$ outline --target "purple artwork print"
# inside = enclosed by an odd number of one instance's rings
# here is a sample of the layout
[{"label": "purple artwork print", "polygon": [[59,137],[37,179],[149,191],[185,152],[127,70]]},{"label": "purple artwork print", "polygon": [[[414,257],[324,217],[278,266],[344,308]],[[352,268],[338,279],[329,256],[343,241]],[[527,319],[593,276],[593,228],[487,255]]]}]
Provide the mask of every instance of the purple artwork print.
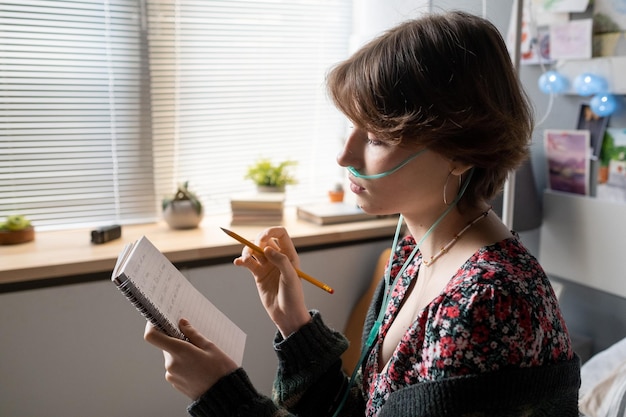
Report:
[{"label": "purple artwork print", "polygon": [[590,146],[589,131],[585,130],[546,130],[544,136],[544,141],[547,159],[549,187],[553,190],[574,193],[584,195],[588,195],[589,177],[589,164]]}]

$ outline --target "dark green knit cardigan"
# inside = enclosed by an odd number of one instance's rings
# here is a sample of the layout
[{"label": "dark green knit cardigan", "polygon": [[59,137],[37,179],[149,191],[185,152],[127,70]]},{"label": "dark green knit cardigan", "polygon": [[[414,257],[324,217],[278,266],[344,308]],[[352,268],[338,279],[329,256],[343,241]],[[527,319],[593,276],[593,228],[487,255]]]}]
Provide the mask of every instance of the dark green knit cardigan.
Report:
[{"label": "dark green knit cardigan", "polygon": [[[281,417],[285,416],[316,417],[331,416],[347,386],[347,379],[341,370],[340,356],[347,347],[347,341],[341,334],[327,327],[318,312],[312,311],[312,321],[296,333],[283,340],[278,333],[274,344],[279,363],[272,399],[257,392],[243,369],[239,369],[222,379],[188,408],[189,414],[195,417]],[[493,372],[421,383],[404,388],[391,394],[380,412],[379,417],[578,417],[578,391],[580,384],[580,360],[576,357],[569,361],[531,368],[508,368]],[[359,389],[354,387],[339,416],[345,417],[364,416],[364,402]],[[382,287],[379,286],[366,319],[364,335],[369,334],[382,299]]]}]

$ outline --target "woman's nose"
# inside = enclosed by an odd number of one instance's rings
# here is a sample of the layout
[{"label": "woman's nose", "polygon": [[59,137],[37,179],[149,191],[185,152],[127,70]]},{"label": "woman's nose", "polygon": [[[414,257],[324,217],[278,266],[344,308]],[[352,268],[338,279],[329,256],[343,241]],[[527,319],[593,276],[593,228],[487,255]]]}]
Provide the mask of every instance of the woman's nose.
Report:
[{"label": "woman's nose", "polygon": [[345,142],[341,151],[337,155],[336,159],[338,164],[344,167],[351,166],[355,166],[356,156],[358,153],[356,147],[357,140],[355,130],[354,128],[352,132],[348,137]]},{"label": "woman's nose", "polygon": [[344,147],[338,153],[336,157],[337,162],[339,166],[346,167],[352,165],[348,162],[351,151],[348,150],[347,146],[344,145]]}]

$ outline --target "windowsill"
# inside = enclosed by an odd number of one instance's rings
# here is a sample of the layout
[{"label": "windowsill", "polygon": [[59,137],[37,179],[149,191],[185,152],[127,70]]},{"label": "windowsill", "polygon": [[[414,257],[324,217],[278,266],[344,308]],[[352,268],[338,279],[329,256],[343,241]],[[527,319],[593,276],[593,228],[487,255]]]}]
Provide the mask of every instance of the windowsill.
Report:
[{"label": "windowsill", "polygon": [[[90,242],[90,229],[36,233],[35,241],[16,245],[0,246],[0,292],[48,286],[60,278],[75,277],[73,283],[92,280],[96,277],[110,276],[118,255],[126,244],[135,241],[144,234],[178,267],[229,262],[241,253],[242,246],[220,230],[220,226],[228,228],[251,240],[267,226],[230,226],[230,217],[226,215],[206,218],[199,228],[188,230],[172,230],[164,222],[142,225],[122,226],[122,238],[96,246]],[[397,221],[397,217],[323,226],[297,220],[294,212],[287,210],[283,223],[292,238],[297,249],[301,251],[322,246],[351,244],[356,242],[389,238],[393,235]]]}]

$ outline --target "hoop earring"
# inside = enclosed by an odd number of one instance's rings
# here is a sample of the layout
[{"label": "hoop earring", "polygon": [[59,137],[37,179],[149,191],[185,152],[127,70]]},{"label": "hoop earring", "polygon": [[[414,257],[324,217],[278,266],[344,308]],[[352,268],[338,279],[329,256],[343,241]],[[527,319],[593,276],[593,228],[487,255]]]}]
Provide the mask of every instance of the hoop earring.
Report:
[{"label": "hoop earring", "polygon": [[[447,202],[447,186],[449,179],[449,178],[452,173],[452,171],[451,170],[446,178],[446,179],[443,190],[443,201],[446,206],[450,206],[452,203]],[[459,190],[461,189],[462,185],[462,175],[458,175],[459,183]],[[458,190],[457,193],[458,195]]]}]

